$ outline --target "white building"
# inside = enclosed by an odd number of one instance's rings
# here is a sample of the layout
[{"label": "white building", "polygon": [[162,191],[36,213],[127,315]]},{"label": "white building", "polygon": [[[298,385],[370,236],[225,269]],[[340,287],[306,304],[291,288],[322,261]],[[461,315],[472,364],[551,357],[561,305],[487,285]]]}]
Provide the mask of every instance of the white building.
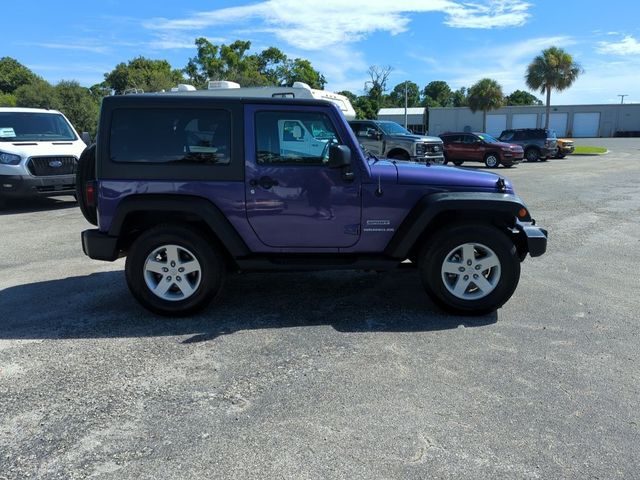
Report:
[{"label": "white building", "polygon": [[[640,136],[640,104],[605,104],[601,105],[571,105],[551,107],[550,128],[555,130],[559,137],[610,137],[636,131]],[[543,128],[545,123],[545,106],[507,106],[487,113],[486,133],[497,136],[505,129],[516,128]],[[483,123],[483,112],[479,111],[474,113],[468,107],[429,108],[428,117],[428,132],[434,136],[449,131],[481,131]]]},{"label": "white building", "polygon": [[[407,117],[407,123],[406,128],[417,134],[422,134],[426,133],[427,127],[427,109],[424,107],[412,107],[406,109]],[[378,120],[384,120],[393,121],[401,125],[405,126],[405,107],[399,108],[384,108],[380,109],[377,116]]]}]

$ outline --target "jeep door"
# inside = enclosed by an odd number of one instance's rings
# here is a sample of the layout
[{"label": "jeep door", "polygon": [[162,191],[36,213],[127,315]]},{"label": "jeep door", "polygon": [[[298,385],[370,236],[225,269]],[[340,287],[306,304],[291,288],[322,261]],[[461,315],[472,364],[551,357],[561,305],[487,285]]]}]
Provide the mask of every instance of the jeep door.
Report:
[{"label": "jeep door", "polygon": [[359,194],[359,172],[354,172],[355,177],[347,178],[342,169],[332,169],[327,166],[330,143],[342,143],[347,137],[343,121],[338,118],[338,113],[325,107],[273,105],[245,105],[245,174],[246,208],[248,221],[261,242],[270,247],[301,249],[350,247],[358,241],[360,233],[361,201]]}]

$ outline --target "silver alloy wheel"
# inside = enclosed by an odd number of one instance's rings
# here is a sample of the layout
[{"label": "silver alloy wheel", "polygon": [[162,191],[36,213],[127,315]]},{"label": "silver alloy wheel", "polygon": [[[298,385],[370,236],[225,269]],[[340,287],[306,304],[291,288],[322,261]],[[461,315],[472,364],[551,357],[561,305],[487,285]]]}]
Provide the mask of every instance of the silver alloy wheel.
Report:
[{"label": "silver alloy wheel", "polygon": [[494,155],[488,155],[486,158],[485,162],[486,166],[492,168],[497,167],[499,162],[498,161],[497,157]]},{"label": "silver alloy wheel", "polygon": [[195,293],[201,283],[202,275],[201,265],[193,253],[181,246],[171,244],[158,247],[148,255],[143,267],[145,283],[151,292],[163,300],[172,301],[178,301],[187,299]]},{"label": "silver alloy wheel", "polygon": [[462,300],[478,300],[488,295],[496,288],[501,276],[501,267],[499,258],[491,249],[481,243],[465,243],[454,248],[447,254],[441,267],[441,276],[444,284],[449,293]]}]

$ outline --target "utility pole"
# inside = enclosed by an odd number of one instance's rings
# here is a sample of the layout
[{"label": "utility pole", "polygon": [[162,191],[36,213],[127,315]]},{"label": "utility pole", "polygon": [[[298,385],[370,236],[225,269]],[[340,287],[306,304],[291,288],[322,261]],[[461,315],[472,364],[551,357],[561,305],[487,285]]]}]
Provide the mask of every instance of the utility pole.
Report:
[{"label": "utility pole", "polygon": [[408,117],[407,113],[408,101],[408,94],[407,90],[408,86],[408,80],[405,80],[405,97],[404,116],[404,125],[405,129],[408,129]]},{"label": "utility pole", "polygon": [[625,103],[624,102],[624,97],[628,96],[628,94],[622,94],[624,95],[618,94],[617,96],[621,97],[621,104]]}]

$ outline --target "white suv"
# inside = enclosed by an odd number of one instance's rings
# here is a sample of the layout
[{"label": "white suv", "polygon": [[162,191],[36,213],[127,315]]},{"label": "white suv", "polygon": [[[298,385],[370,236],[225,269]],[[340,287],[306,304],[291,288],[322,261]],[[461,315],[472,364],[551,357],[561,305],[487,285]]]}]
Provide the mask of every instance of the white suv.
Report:
[{"label": "white suv", "polygon": [[88,134],[83,134],[83,140],[64,115],[58,111],[41,109],[1,107],[0,112],[0,206],[8,198],[16,198],[34,196],[50,196],[75,194],[75,175],[78,158],[86,146],[84,139],[88,141]]}]

